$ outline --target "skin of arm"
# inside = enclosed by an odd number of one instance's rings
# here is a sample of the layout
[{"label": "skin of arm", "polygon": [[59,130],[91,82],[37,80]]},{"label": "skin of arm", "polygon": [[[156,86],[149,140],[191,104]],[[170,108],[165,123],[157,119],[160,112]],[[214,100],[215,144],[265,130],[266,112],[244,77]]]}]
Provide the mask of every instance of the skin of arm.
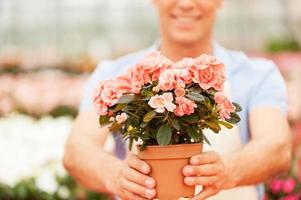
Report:
[{"label": "skin of arm", "polygon": [[151,199],[155,194],[154,185],[155,187],[155,181],[146,175],[150,172],[149,166],[144,162],[140,160],[134,155],[129,155],[125,161],[120,160],[113,155],[105,151],[103,147],[105,143],[106,139],[110,132],[107,126],[99,127],[98,118],[94,112],[84,112],[79,114],[76,119],[68,139],[66,143],[63,163],[68,172],[82,185],[90,190],[98,192],[118,195],[123,199],[139,200],[146,199]]},{"label": "skin of arm", "polygon": [[257,184],[262,182],[276,174],[288,170],[290,165],[292,155],[291,135],[289,126],[286,117],[280,110],[270,107],[256,107],[250,112],[249,119],[251,138],[250,142],[244,146],[241,150],[222,157],[217,152],[208,152],[192,157],[190,161],[190,165],[185,166],[182,173],[186,176],[184,180],[187,185],[204,185],[204,190],[200,193],[191,200],[202,200],[214,195],[224,189],[228,189],[239,186]]}]

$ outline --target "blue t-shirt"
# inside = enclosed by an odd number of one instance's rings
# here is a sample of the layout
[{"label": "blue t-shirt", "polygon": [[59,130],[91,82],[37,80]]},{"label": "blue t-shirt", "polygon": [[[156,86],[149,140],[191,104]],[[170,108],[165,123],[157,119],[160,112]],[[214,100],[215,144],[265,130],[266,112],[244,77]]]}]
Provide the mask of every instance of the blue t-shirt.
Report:
[{"label": "blue t-shirt", "polygon": [[[249,123],[248,125],[250,111],[254,108],[260,106],[267,106],[276,108],[286,114],[287,110],[286,93],[286,89],[284,81],[278,69],[274,63],[268,60],[262,59],[252,59],[247,57],[244,53],[240,52],[228,50],[213,42],[214,56],[225,64],[227,79],[230,80],[232,100],[241,105],[243,111],[239,113],[242,121],[238,124],[240,131],[240,135],[242,143],[246,143],[250,140]],[[80,112],[86,111],[94,109],[92,101],[92,96],[96,87],[101,80],[110,79],[115,77],[125,72],[128,68],[133,66],[145,56],[149,52],[158,50],[158,45],[153,45],[152,47],[132,54],[127,55],[114,61],[105,61],[99,64],[89,79],[85,88],[84,95],[80,107]],[[258,187],[260,197],[263,193],[263,187]]]}]

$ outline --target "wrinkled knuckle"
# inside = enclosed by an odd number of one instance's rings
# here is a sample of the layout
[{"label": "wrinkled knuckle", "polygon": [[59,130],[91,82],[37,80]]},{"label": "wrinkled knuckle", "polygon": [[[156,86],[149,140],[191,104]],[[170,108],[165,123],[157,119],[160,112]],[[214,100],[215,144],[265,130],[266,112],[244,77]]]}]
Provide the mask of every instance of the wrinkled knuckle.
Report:
[{"label": "wrinkled knuckle", "polygon": [[214,168],[214,170],[218,173],[223,172],[223,167],[220,165],[216,165]]},{"label": "wrinkled knuckle", "polygon": [[216,183],[212,184],[212,186],[213,192],[217,192],[219,190],[220,186],[220,184]]},{"label": "wrinkled knuckle", "polygon": [[209,178],[208,183],[210,185],[214,185],[216,181],[214,178]]}]

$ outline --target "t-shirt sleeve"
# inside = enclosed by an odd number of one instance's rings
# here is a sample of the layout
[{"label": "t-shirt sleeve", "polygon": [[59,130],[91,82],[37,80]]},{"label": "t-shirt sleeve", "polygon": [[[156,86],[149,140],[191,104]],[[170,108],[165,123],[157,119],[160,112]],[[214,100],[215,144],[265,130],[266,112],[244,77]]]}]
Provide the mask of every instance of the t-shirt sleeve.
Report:
[{"label": "t-shirt sleeve", "polygon": [[108,68],[110,68],[110,61],[105,61],[100,64],[98,64],[96,68],[92,74],[90,76],[84,88],[83,94],[80,105],[79,110],[79,112],[89,111],[94,110],[93,99],[93,95],[96,89],[96,88],[100,82],[100,81],[105,80],[110,78],[110,74],[109,73]]},{"label": "t-shirt sleeve", "polygon": [[285,82],[276,65],[272,62],[259,62],[256,64],[263,64],[260,67],[264,68],[264,72],[261,76],[261,78],[254,86],[250,101],[249,108],[250,112],[253,108],[257,107],[262,106],[267,106],[276,108],[280,110],[285,114],[287,114],[287,93],[286,89]]}]

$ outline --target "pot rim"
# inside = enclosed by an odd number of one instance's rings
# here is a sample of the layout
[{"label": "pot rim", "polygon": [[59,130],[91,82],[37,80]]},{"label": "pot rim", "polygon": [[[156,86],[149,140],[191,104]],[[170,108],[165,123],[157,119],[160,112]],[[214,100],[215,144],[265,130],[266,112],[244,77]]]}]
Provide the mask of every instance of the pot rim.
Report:
[{"label": "pot rim", "polygon": [[169,145],[165,146],[153,145],[147,146],[145,150],[140,152],[138,147],[138,155],[141,159],[150,160],[159,160],[174,159],[189,158],[202,152],[203,144],[204,143],[194,143],[190,144],[183,144]]}]

